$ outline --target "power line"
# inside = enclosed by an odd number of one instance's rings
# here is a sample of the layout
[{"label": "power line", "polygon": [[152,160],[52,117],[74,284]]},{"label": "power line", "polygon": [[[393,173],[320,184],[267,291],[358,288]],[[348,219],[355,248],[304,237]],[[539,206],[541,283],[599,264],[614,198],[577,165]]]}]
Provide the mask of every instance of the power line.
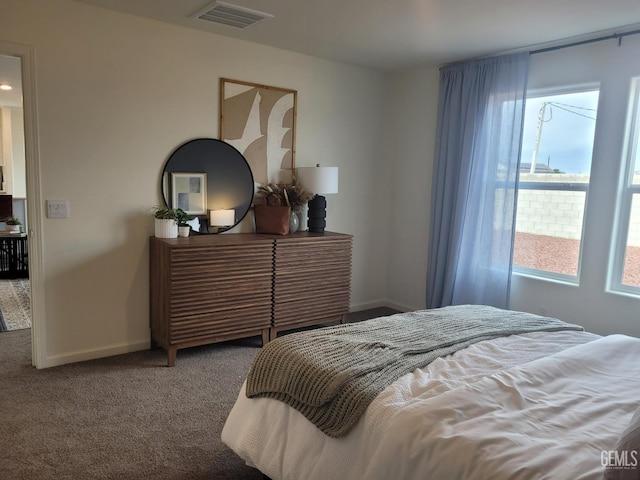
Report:
[{"label": "power line", "polygon": [[[591,117],[578,112],[576,112],[562,106],[560,106],[564,104],[560,104],[553,102],[549,102],[548,104],[557,108],[568,112],[582,117],[590,119],[595,121],[596,119],[595,117]],[[592,109],[588,109],[583,107],[573,107],[576,108],[582,108],[586,110],[597,111],[597,110]]]},{"label": "power line", "polygon": [[[597,119],[570,109],[577,109],[591,111],[597,111],[597,109],[590,108],[567,104],[559,102],[543,102],[538,113],[538,122],[530,166],[530,173],[534,175],[535,171],[543,124],[551,121],[553,117],[553,106],[557,108],[582,117],[595,121]],[[549,106],[549,118],[545,120],[546,107]]]},{"label": "power line", "polygon": [[567,107],[578,109],[593,111],[597,111],[597,109],[593,108],[584,107],[573,105],[566,104],[561,102],[547,102],[557,105],[561,105]]}]

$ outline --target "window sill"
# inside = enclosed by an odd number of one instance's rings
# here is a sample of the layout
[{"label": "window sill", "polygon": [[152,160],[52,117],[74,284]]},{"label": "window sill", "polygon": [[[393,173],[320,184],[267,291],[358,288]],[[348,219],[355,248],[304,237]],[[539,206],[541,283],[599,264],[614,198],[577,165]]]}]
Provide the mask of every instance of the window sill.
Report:
[{"label": "window sill", "polygon": [[640,300],[640,290],[636,291],[631,289],[624,289],[624,287],[620,287],[616,288],[607,288],[606,293],[622,297],[630,298],[636,300]]},{"label": "window sill", "polygon": [[559,274],[556,276],[552,274],[542,274],[537,271],[533,270],[518,269],[517,271],[515,268],[512,271],[512,275],[544,282],[551,283],[573,287],[578,287],[579,285],[578,279],[574,277],[571,277]]}]

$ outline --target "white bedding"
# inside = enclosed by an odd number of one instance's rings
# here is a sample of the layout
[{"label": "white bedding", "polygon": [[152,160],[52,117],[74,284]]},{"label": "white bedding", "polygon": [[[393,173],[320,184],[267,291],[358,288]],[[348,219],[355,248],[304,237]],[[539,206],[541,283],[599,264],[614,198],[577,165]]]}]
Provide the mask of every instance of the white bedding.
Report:
[{"label": "white bedding", "polygon": [[584,332],[565,331],[529,333],[480,342],[402,377],[382,392],[369,407],[354,429],[342,438],[330,438],[322,433],[297,411],[278,401],[265,398],[247,399],[243,387],[222,432],[222,440],[249,464],[275,480],[446,479],[470,478],[559,479],[593,479],[602,477],[601,452],[611,450],[640,402],[640,339],[621,336],[601,337]]}]

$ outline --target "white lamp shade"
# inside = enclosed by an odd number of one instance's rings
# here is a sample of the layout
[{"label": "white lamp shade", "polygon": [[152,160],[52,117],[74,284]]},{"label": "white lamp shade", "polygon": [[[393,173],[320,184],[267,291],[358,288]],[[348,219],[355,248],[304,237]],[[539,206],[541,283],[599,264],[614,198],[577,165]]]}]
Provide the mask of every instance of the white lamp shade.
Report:
[{"label": "white lamp shade", "polygon": [[321,195],[338,193],[338,167],[298,167],[296,170],[298,179],[302,185],[313,193]]},{"label": "white lamp shade", "polygon": [[211,226],[230,226],[235,224],[235,209],[221,209],[219,210],[210,210],[210,222]]}]

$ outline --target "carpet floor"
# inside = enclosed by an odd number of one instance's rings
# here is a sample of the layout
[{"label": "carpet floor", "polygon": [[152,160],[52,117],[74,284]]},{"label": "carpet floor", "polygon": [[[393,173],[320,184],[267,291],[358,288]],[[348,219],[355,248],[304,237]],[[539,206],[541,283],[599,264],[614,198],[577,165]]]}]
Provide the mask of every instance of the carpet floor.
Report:
[{"label": "carpet floor", "polygon": [[[219,440],[222,428],[260,344],[259,338],[254,338],[180,350],[176,367],[166,368],[166,354],[161,349],[149,350],[41,370],[31,367],[31,330],[17,330],[0,334],[0,438],[4,442],[0,463],[0,478],[9,480],[120,479],[131,480],[160,479],[183,480],[201,479],[262,480],[261,473],[247,465]],[[352,321],[393,313],[386,308],[350,315]]]},{"label": "carpet floor", "polygon": [[31,327],[30,283],[28,279],[11,279],[9,280],[0,280],[0,331],[27,329]]}]

